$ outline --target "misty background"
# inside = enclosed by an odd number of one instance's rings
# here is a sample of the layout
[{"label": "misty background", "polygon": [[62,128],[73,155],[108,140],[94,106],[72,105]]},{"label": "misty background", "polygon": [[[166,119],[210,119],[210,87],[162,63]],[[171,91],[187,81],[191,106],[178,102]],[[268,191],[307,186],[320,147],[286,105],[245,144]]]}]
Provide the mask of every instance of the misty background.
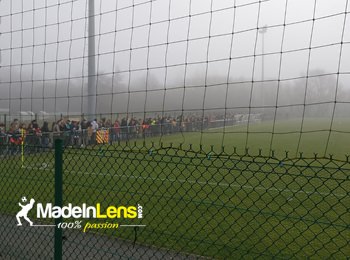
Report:
[{"label": "misty background", "polygon": [[[112,115],[134,113],[142,115],[194,113],[260,113],[264,119],[280,119],[308,117],[322,117],[327,118],[348,116],[350,97],[350,30],[349,5],[347,0],[330,1],[326,0],[271,0],[267,1],[231,0],[156,0],[152,1],[132,0],[95,0],[96,81],[97,100],[96,113]],[[1,52],[0,83],[0,111],[14,115],[24,111],[70,114],[84,113],[87,109],[88,20],[88,0],[63,1],[57,0],[1,0],[0,48]],[[268,27],[265,33],[260,33],[264,26]]]}]

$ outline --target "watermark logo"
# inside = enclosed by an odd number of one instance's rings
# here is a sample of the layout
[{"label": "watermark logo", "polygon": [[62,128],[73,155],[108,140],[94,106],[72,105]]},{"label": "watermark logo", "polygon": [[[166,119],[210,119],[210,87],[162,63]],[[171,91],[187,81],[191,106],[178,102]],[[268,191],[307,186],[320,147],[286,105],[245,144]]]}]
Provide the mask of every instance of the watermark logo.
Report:
[{"label": "watermark logo", "polygon": [[[26,196],[21,198],[22,203],[27,203],[23,205],[19,201],[20,211],[16,214],[17,222],[17,226],[22,226],[21,218],[23,218],[32,226],[39,227],[45,226],[63,228],[73,228],[78,229],[83,228],[83,232],[85,232],[89,229],[101,229],[99,228],[115,229],[121,227],[133,227],[137,226],[142,227],[146,225],[131,225],[107,222],[107,220],[112,221],[130,219],[143,219],[143,208],[140,204],[127,206],[121,205],[110,205],[103,210],[100,202],[90,206],[85,203],[78,205],[74,205],[71,203],[61,207],[55,206],[51,203],[36,203],[36,219],[59,219],[57,218],[65,219],[79,219],[73,222],[62,222],[56,225],[34,225],[32,221],[28,218],[28,214],[34,207],[35,200],[32,198],[28,204],[27,201]],[[105,223],[90,222],[91,219],[101,220],[106,220]],[[80,219],[90,219],[84,225]]]},{"label": "watermark logo", "polygon": [[[35,202],[36,201],[32,198],[28,204],[22,205],[20,202],[18,203],[21,208],[21,209],[17,214],[16,216],[17,220],[17,226],[22,226],[21,219],[22,216],[30,225],[31,226],[33,226],[33,222],[28,218],[28,213],[33,207]],[[22,199],[21,199],[23,203],[26,203],[27,201],[26,197],[22,197]]]}]

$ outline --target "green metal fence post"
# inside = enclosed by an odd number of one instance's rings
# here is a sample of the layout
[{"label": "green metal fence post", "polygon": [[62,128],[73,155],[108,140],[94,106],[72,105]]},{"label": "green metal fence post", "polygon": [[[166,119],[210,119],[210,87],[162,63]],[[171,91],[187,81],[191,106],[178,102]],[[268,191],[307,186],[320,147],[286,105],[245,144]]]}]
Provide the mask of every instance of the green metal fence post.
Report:
[{"label": "green metal fence post", "polygon": [[[56,140],[55,141],[55,206],[57,206],[62,207],[63,201],[63,170],[62,172],[63,166],[63,140],[59,139],[58,139]],[[54,250],[54,259],[57,260],[61,260],[62,258],[62,229],[58,227],[58,224],[62,221],[62,217],[55,219]]]}]

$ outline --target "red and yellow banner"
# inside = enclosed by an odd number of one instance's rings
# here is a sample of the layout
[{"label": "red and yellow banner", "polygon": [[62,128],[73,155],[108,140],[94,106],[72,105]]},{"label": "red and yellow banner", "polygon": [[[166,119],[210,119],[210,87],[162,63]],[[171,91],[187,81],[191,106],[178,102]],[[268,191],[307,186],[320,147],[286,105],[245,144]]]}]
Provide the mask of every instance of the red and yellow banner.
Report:
[{"label": "red and yellow banner", "polygon": [[104,144],[109,143],[109,130],[107,129],[100,129],[102,130],[97,130],[96,135],[96,140],[98,144]]}]

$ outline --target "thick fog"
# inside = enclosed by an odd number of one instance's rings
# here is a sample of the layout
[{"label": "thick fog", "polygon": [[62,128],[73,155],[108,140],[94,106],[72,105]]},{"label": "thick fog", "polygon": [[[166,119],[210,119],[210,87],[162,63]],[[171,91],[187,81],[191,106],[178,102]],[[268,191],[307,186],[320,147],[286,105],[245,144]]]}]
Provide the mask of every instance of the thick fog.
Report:
[{"label": "thick fog", "polygon": [[[120,114],[127,113],[164,113],[175,114],[184,111],[200,112],[225,111],[236,113],[261,113],[266,118],[289,118],[305,116],[331,116],[335,108],[335,116],[344,116],[349,109],[350,93],[350,30],[349,5],[347,0],[289,0],[251,1],[245,0],[156,0],[152,1],[111,0],[95,2],[96,81],[97,101],[96,113]],[[65,114],[86,112],[88,104],[87,92],[88,38],[87,0],[64,1],[54,0],[1,0],[0,5],[1,22],[0,31],[1,66],[0,71],[0,111],[14,114],[24,111],[59,113]],[[264,25],[267,31],[262,34]]]}]

